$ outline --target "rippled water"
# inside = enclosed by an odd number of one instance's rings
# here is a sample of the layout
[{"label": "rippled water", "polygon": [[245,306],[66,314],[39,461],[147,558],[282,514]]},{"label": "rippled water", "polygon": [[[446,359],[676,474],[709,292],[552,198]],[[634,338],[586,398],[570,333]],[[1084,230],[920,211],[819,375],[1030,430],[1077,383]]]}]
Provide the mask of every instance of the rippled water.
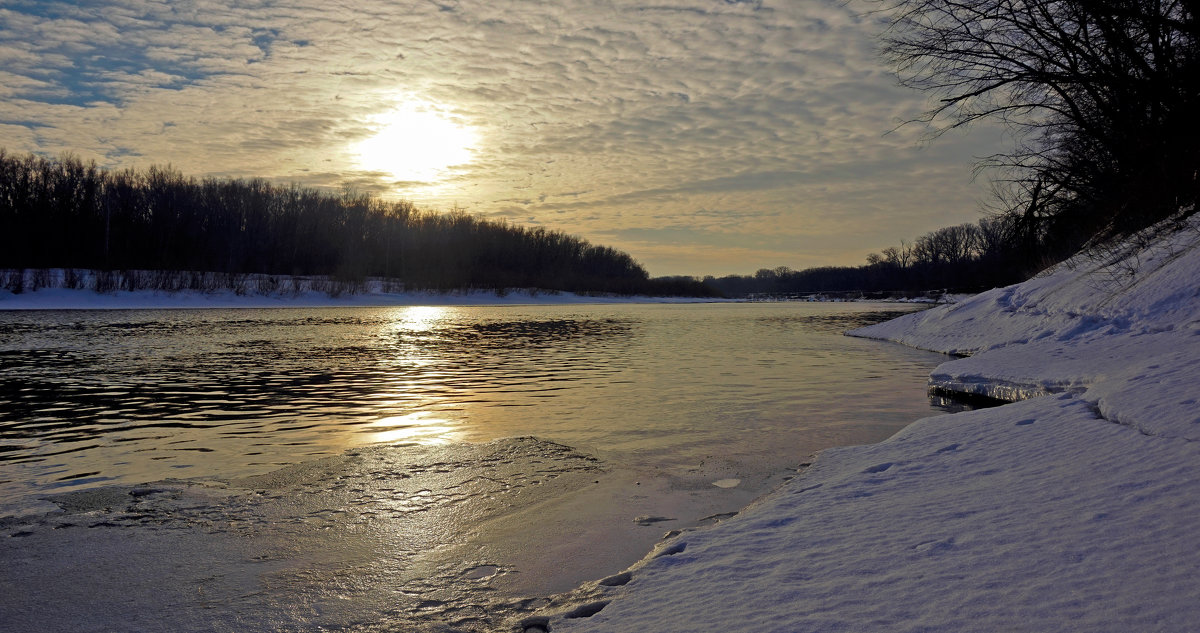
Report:
[{"label": "rippled water", "polygon": [[242,476],[371,443],[481,442],[501,437],[535,435],[623,462],[679,467],[710,459],[759,470],[788,468],[828,445],[878,441],[915,419],[941,412],[925,393],[925,376],[945,356],[840,335],[843,330],[897,314],[895,305],[786,303],[754,304],[433,307],[326,309],[81,311],[0,312],[0,511],[10,510],[49,492],[175,477]]}]

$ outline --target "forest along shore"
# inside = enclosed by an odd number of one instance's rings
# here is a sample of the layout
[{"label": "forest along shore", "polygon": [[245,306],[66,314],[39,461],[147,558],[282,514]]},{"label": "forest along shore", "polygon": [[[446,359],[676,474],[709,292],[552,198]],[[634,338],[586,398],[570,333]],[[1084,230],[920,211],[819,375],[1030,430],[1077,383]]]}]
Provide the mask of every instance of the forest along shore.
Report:
[{"label": "forest along shore", "polygon": [[1200,617],[1200,561],[1194,527],[1200,522],[1200,481],[1193,475],[1200,456],[1195,359],[1200,357],[1200,221],[1193,219],[1181,230],[1152,230],[1107,252],[1081,255],[1028,281],[850,333],[969,357],[944,363],[931,376],[932,386],[1023,401],[994,408],[920,420],[880,444],[828,449],[802,475],[732,519],[711,528],[682,534],[628,571],[619,587],[596,583],[581,588],[569,609],[547,610],[523,622],[524,630],[697,632],[739,630],[793,632],[840,630],[939,631],[1192,631]]}]

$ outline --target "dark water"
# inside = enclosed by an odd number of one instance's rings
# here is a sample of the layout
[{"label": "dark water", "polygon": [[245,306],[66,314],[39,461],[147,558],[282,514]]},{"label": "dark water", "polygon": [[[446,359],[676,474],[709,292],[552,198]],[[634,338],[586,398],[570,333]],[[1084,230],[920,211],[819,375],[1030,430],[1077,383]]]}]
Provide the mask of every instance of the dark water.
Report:
[{"label": "dark water", "polygon": [[925,392],[927,372],[946,357],[889,344],[844,337],[840,332],[907,310],[883,304],[762,304],[515,306],[385,308],[0,312],[0,513],[15,511],[45,493],[174,477],[243,476],[372,443],[418,444],[486,441],[503,437],[533,435],[595,453],[613,461],[680,467],[710,459],[758,469],[787,468],[829,445],[879,441],[915,419],[942,412]]}]

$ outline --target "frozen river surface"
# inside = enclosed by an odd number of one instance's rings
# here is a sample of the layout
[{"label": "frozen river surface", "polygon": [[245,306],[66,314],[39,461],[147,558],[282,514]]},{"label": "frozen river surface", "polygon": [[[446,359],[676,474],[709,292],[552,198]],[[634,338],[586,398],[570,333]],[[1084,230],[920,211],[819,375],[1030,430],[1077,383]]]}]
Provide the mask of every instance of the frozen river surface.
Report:
[{"label": "frozen river surface", "polygon": [[903,308],[883,304],[762,304],[530,306],[155,311],[57,311],[0,313],[0,483],[3,574],[0,619],[45,630],[115,630],[228,630],[486,628],[546,604],[549,595],[618,571],[644,554],[666,532],[718,521],[783,481],[822,447],[880,441],[910,422],[942,410],[925,392],[926,376],[945,356],[844,336],[840,332],[898,314]]}]

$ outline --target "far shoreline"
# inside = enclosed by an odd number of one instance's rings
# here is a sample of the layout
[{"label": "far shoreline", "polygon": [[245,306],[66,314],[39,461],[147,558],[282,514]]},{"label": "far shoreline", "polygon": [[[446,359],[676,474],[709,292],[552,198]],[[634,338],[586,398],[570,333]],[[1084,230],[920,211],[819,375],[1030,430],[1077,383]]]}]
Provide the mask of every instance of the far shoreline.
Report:
[{"label": "far shoreline", "polygon": [[296,294],[279,294],[241,293],[225,290],[211,292],[184,290],[172,292],[153,290],[99,292],[85,289],[44,288],[16,293],[0,289],[0,311],[109,310],[154,310],[177,309],[365,308],[410,307],[525,306],[637,304],[820,303],[873,303],[927,307],[954,301],[955,296],[943,301],[869,298],[851,299],[818,296],[805,299],[772,299],[623,295],[523,289],[494,290],[468,289],[437,291],[366,292],[335,295],[311,290]]},{"label": "far shoreline", "polygon": [[80,289],[45,288],[16,294],[9,291],[0,291],[0,311],[77,310],[204,309],[325,308],[444,306],[499,306],[616,304],[645,303],[649,304],[728,303],[736,300],[707,297],[659,297],[636,295],[605,295],[523,289],[501,291],[481,290],[374,292],[334,295],[311,290],[296,294],[278,294],[238,293],[226,290],[210,292],[196,291],[167,292],[151,290],[117,291],[106,293]]},{"label": "far shoreline", "polygon": [[282,275],[140,270],[106,271],[52,268],[0,270],[0,311],[69,310],[217,309],[396,307],[502,306],[616,304],[770,303],[825,303],[864,302],[931,306],[944,303],[954,303],[968,296],[942,290],[919,293],[840,291],[809,293],[753,294],[737,297],[575,291],[533,287],[511,288],[470,287],[448,288],[414,287],[396,279],[375,277],[358,280],[342,280],[327,276]]}]

